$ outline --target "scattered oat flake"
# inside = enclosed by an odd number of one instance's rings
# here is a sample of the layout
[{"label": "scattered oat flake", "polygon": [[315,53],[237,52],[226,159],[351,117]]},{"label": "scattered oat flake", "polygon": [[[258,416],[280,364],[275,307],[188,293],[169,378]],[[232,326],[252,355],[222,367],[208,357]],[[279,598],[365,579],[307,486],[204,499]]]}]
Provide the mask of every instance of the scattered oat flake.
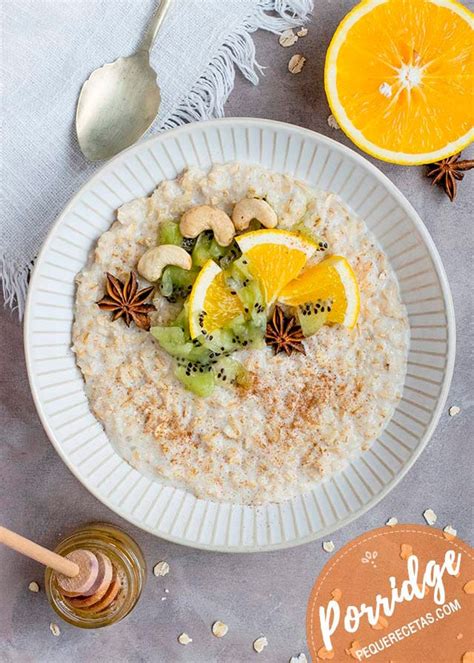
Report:
[{"label": "scattered oat flake", "polygon": [[449,409],[449,415],[452,417],[458,415],[461,411],[460,407],[456,406],[451,406]]},{"label": "scattered oat flake", "polygon": [[182,645],[187,645],[192,642],[192,638],[189,637],[187,633],[183,632],[178,637],[178,642]]},{"label": "scattered oat flake", "polygon": [[156,577],[163,576],[167,575],[169,573],[170,569],[169,564],[165,561],[159,561],[153,568],[153,572]]},{"label": "scattered oat flake", "polygon": [[161,597],[161,601],[164,602],[162,601],[166,601],[166,597]]},{"label": "scattered oat flake", "polygon": [[458,633],[456,637],[457,640],[461,640],[463,638],[463,634],[462,633]]},{"label": "scattered oat flake", "polygon": [[335,546],[332,540],[328,540],[330,541],[324,541],[322,544],[323,550],[326,552],[330,553],[334,551],[335,547]]},{"label": "scattered oat flake", "polygon": [[306,59],[303,55],[299,54],[295,54],[290,58],[288,65],[288,70],[293,74],[297,74],[301,72],[305,64]]},{"label": "scattered oat flake", "polygon": [[51,632],[53,636],[58,637],[60,637],[59,636],[61,632],[59,626],[55,623],[50,623],[49,627]]},{"label": "scattered oat flake", "polygon": [[305,654],[303,653],[301,653],[297,656],[292,656],[290,659],[289,663],[307,663],[307,658]]},{"label": "scattered oat flake", "polygon": [[400,551],[400,555],[401,559],[406,560],[413,553],[413,549],[411,545],[407,544],[401,544]]},{"label": "scattered oat flake", "polygon": [[443,530],[443,536],[448,540],[452,540],[456,537],[457,533],[457,530],[452,527],[453,526],[447,525]]},{"label": "scattered oat flake", "polygon": [[279,44],[283,47],[290,47],[298,41],[298,36],[294,33],[292,29],[286,29],[280,36],[279,40]]},{"label": "scattered oat flake", "polygon": [[432,509],[428,509],[423,512],[423,516],[427,524],[431,526],[435,524],[437,520],[437,516],[433,510]]},{"label": "scattered oat flake", "polygon": [[32,593],[37,593],[40,591],[40,587],[38,583],[35,581],[33,581],[29,583],[28,587],[29,591],[34,592]]},{"label": "scattered oat flake", "polygon": [[362,647],[360,642],[358,641],[353,641],[349,649],[345,649],[345,653],[353,658],[359,661],[359,657],[357,656],[357,652],[361,650]]},{"label": "scattered oat flake", "polygon": [[338,130],[340,129],[340,127],[336,119],[333,114],[330,114],[327,119],[327,123],[331,129]]},{"label": "scattered oat flake", "polygon": [[256,639],[253,643],[253,648],[257,653],[261,653],[263,650],[268,644],[267,638],[263,636]]},{"label": "scattered oat flake", "polygon": [[316,656],[322,660],[330,660],[334,658],[334,650],[333,650],[328,651],[324,646],[319,649]]},{"label": "scattered oat flake", "polygon": [[308,33],[308,29],[305,27],[301,27],[297,32],[298,37],[305,37]]},{"label": "scattered oat flake", "polygon": [[474,651],[466,651],[463,655],[462,659],[462,663],[474,663]]},{"label": "scattered oat flake", "polygon": [[342,595],[342,591],[340,589],[336,588],[331,593],[332,598],[337,602],[341,599]]},{"label": "scattered oat flake", "polygon": [[463,591],[467,594],[474,594],[474,580],[469,580],[463,587]]},{"label": "scattered oat flake", "polygon": [[164,591],[166,591],[164,592],[168,594],[169,593],[169,589],[166,588]]},{"label": "scattered oat flake", "polygon": [[386,521],[385,525],[391,527],[393,527],[398,524],[398,519],[395,517],[391,517]]},{"label": "scattered oat flake", "polygon": [[212,632],[215,637],[220,638],[225,636],[228,632],[228,625],[224,623],[221,621],[215,621],[212,626]]}]

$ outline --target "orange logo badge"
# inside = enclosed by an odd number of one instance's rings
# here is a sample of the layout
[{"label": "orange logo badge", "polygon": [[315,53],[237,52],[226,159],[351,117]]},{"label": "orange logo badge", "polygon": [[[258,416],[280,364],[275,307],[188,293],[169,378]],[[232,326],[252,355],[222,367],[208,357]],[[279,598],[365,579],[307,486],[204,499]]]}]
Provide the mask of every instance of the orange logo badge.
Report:
[{"label": "orange logo badge", "polygon": [[323,569],[311,592],[307,613],[307,635],[309,650],[314,661],[330,660],[334,662],[369,661],[376,663],[474,663],[474,552],[472,548],[451,534],[425,526],[415,525],[399,525],[373,530],[355,539],[335,554]]}]

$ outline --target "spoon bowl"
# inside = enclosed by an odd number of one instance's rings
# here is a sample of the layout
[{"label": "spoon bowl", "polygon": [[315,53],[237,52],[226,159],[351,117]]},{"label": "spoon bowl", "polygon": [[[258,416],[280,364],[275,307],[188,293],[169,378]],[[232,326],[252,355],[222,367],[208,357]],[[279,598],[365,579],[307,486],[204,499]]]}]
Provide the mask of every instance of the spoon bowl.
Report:
[{"label": "spoon bowl", "polygon": [[151,125],[158,112],[161,98],[159,87],[156,80],[156,73],[149,63],[149,55],[147,51],[141,51],[129,57],[120,58],[114,62],[106,64],[93,72],[82,88],[77,107],[76,120],[77,135],[81,150],[88,160],[93,161],[107,159],[133,144],[144,134]]},{"label": "spoon bowl", "polygon": [[76,128],[79,145],[86,158],[91,161],[95,161],[109,159],[138,140],[150,127],[159,110],[161,97],[155,70],[151,67],[149,59],[151,47],[168,8],[171,0],[161,0],[159,7],[150,24],[141,47],[135,54],[128,57],[122,57],[95,70],[82,87],[78,102],[76,114]]}]

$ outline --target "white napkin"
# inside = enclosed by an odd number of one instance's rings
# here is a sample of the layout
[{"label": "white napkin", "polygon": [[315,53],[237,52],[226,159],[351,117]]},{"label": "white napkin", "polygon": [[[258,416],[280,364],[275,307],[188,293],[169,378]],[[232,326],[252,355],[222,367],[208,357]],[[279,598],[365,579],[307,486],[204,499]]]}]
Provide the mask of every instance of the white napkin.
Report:
[{"label": "white napkin", "polygon": [[[76,102],[82,84],[96,67],[134,51],[156,6],[156,0],[2,0],[3,70],[2,80],[4,91],[2,118],[4,133],[2,168],[4,199],[1,209],[0,270],[5,300],[22,314],[30,268],[51,224],[70,198],[100,165],[87,163],[78,147],[73,126]],[[254,44],[249,34],[260,27],[276,33],[304,22],[312,8],[313,0],[174,0],[156,39],[151,58],[162,91],[162,103],[158,117],[150,131],[155,132],[190,121],[222,116],[224,104],[234,84],[235,65],[255,85],[258,81]]]}]

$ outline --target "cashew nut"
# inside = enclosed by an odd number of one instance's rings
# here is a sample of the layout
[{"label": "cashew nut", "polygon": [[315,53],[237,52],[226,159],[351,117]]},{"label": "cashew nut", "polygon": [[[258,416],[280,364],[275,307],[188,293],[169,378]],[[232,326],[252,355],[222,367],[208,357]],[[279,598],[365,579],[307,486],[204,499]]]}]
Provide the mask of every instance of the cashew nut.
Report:
[{"label": "cashew nut", "polygon": [[137,268],[140,275],[148,281],[153,282],[158,281],[164,268],[168,265],[178,266],[187,270],[191,269],[192,265],[192,260],[190,255],[182,248],[176,245],[168,244],[154,247],[146,251],[140,259]]},{"label": "cashew nut", "polygon": [[190,209],[185,212],[182,217],[179,225],[181,234],[186,238],[195,238],[202,232],[206,230],[212,230],[217,243],[221,246],[228,246],[233,240],[235,233],[234,225],[229,217],[223,210],[206,205],[202,205]]},{"label": "cashew nut", "polygon": [[237,230],[245,230],[249,225],[252,219],[256,219],[266,228],[274,228],[277,224],[278,219],[276,213],[270,205],[264,199],[250,198],[244,198],[235,205],[232,215],[232,220]]}]

